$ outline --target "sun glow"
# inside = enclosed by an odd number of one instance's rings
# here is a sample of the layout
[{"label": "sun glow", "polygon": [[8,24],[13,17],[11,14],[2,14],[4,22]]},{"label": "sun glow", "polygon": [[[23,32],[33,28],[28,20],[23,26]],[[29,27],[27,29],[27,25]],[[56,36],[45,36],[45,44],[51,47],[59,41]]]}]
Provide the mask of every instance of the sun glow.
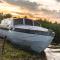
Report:
[{"label": "sun glow", "polygon": [[21,12],[22,11],[19,7],[10,5],[4,4],[0,4],[0,10],[2,11],[6,10],[4,11],[8,10],[6,11],[11,11],[18,12],[16,11]]},{"label": "sun glow", "polygon": [[9,13],[13,15],[14,18],[15,16],[18,17],[23,17],[27,16],[27,17],[32,19],[35,20],[42,18],[43,20],[45,18],[49,20],[50,21],[55,22],[56,20],[59,24],[60,23],[59,19],[56,18],[51,15],[47,15],[42,12],[43,11],[34,12],[30,11],[27,9],[23,9],[19,6],[11,4],[9,4],[5,2],[4,3],[0,3],[0,14],[1,12],[5,14]]},{"label": "sun glow", "polygon": [[9,13],[15,16],[19,16],[22,17],[23,16],[24,18],[25,15],[29,15],[29,11],[26,9],[21,9],[21,7],[14,5],[13,5],[6,3],[0,3],[0,14],[1,12],[5,14]]}]

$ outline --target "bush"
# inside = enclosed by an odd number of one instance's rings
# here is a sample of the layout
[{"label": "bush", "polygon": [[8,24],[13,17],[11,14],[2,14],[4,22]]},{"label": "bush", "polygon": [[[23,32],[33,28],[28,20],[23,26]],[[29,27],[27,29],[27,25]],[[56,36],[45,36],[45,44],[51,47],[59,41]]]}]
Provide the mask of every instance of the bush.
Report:
[{"label": "bush", "polygon": [[53,23],[49,22],[45,19],[45,20],[40,19],[40,20],[35,21],[38,22],[40,24],[42,25],[40,26],[53,30],[55,33],[55,37],[53,41],[51,42],[54,43],[59,44],[60,42],[60,24],[56,23],[58,22]]}]

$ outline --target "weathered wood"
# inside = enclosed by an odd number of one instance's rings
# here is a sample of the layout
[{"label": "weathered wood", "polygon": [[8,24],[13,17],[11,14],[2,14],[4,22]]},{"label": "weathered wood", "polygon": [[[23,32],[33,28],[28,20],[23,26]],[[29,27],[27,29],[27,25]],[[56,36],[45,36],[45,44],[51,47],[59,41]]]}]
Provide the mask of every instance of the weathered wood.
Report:
[{"label": "weathered wood", "polygon": [[0,38],[0,56],[2,53],[2,49],[3,43],[3,39]]},{"label": "weathered wood", "polygon": [[0,37],[0,51],[3,56],[4,53],[4,49],[6,38],[5,36],[2,40]]}]

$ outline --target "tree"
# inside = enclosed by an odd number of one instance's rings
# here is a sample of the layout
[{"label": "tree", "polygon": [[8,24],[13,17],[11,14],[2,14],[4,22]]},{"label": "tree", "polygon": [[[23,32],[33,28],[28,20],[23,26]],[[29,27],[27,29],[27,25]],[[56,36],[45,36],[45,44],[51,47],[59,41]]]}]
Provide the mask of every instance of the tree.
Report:
[{"label": "tree", "polygon": [[45,19],[44,20],[40,19],[39,21],[38,19],[39,24],[43,25],[41,26],[52,30],[55,32],[55,36],[53,41],[51,42],[53,43],[60,44],[60,24],[56,23],[58,22],[53,23],[49,22]]},{"label": "tree", "polygon": [[5,13],[4,18],[9,18],[13,16],[10,14],[6,14]]},{"label": "tree", "polygon": [[0,13],[0,20],[4,19],[3,18],[3,13]]},{"label": "tree", "polygon": [[3,13],[0,13],[0,24],[2,19],[3,21]]}]

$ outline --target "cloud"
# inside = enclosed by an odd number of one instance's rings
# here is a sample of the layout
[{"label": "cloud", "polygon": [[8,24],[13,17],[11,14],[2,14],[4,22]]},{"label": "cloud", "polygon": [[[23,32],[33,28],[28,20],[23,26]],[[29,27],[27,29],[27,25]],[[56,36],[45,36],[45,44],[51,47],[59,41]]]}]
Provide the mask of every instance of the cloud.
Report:
[{"label": "cloud", "polygon": [[36,11],[38,10],[39,3],[38,5],[36,2],[32,2],[25,0],[4,0],[8,2],[8,3],[12,3],[17,5],[21,7],[21,8],[25,8],[29,10]]},{"label": "cloud", "polygon": [[32,11],[38,11],[43,10],[47,11],[50,10],[48,11],[52,10],[53,12],[53,10],[57,11],[60,10],[60,4],[56,1],[60,1],[60,0],[55,1],[57,0],[3,0],[6,1],[9,3],[15,4],[19,6],[23,9],[25,8]]},{"label": "cloud", "polygon": [[19,6],[23,9],[26,9],[30,11],[30,12],[33,11],[34,11],[35,14],[35,11],[43,12],[45,14],[50,15],[48,14],[53,15],[60,16],[60,13],[59,15],[57,11],[60,11],[60,4],[56,1],[60,1],[60,0],[3,0],[9,3],[15,4]]},{"label": "cloud", "polygon": [[52,10],[41,8],[41,12],[42,11],[47,14],[52,14],[57,13],[56,10]]},{"label": "cloud", "polygon": [[55,0],[58,2],[60,2],[60,0]]},{"label": "cloud", "polygon": [[[51,11],[49,10],[49,8],[47,8],[45,4],[44,1],[41,1],[40,3],[39,1],[36,2],[35,0],[32,0],[32,1],[29,0],[4,0],[7,1],[9,3],[15,4],[19,6],[23,9],[25,8],[32,11],[43,11],[44,13],[51,13]],[[47,3],[48,5],[50,5]],[[32,2],[33,1],[33,2]],[[39,3],[38,2],[39,2]],[[44,4],[43,3],[44,3]]]}]

